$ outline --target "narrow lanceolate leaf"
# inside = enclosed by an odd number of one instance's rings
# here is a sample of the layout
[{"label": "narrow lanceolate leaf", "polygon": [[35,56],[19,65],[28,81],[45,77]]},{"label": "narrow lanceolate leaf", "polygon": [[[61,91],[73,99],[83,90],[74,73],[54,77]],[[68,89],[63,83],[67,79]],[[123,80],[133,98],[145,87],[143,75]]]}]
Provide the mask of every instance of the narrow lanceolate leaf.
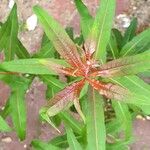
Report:
[{"label": "narrow lanceolate leaf", "polygon": [[90,84],[95,90],[99,91],[100,94],[105,96],[106,97],[110,99],[123,100],[124,100],[130,96],[130,92],[126,89],[122,87],[121,86],[116,84],[108,83],[107,84],[99,81],[97,80],[91,79],[93,80],[88,79],[88,80]]},{"label": "narrow lanceolate leaf", "polygon": [[52,17],[48,15],[49,14],[40,7],[39,6],[35,6],[34,9],[33,9],[38,18],[42,25],[44,29],[46,34],[53,44],[55,48],[62,57],[68,61],[68,63],[74,67],[83,67],[83,65],[80,58],[75,45],[69,37],[65,31],[60,25],[60,24],[55,21]]},{"label": "narrow lanceolate leaf", "polygon": [[72,150],[82,150],[82,148],[78,141],[77,140],[74,134],[72,129],[66,124],[65,123],[65,127],[67,134],[67,139],[69,144],[69,148]]},{"label": "narrow lanceolate leaf", "polygon": [[17,57],[21,59],[30,58],[30,54],[28,52],[19,39],[16,41],[16,49],[15,50]]},{"label": "narrow lanceolate leaf", "polygon": [[88,105],[88,109],[86,117],[87,127],[87,139],[88,145],[87,149],[90,150],[105,150],[106,136],[104,116],[103,104],[103,100],[101,96],[92,88],[90,87],[88,92],[89,96],[87,100]]},{"label": "narrow lanceolate leaf", "polygon": [[75,99],[77,95],[76,96],[76,91],[82,87],[83,85],[83,80],[80,81],[75,83],[74,83],[69,86],[68,86],[57,94],[49,101],[47,113],[49,116],[53,116],[57,114],[62,110],[66,109],[68,107],[73,104],[73,100]]},{"label": "narrow lanceolate leaf", "polygon": [[100,67],[99,71],[97,71],[94,73],[92,74],[95,75],[105,77],[123,76],[128,75],[132,75],[149,70],[150,68],[150,51],[147,51],[147,52],[139,54],[134,56],[126,57],[111,61],[101,66]]},{"label": "narrow lanceolate leaf", "polygon": [[[11,12],[7,21],[4,25],[5,26],[10,26],[9,29],[9,34],[6,41],[3,41],[7,43],[6,44],[4,48],[5,55],[5,59],[8,61],[12,60],[14,57],[15,52],[16,50],[16,46],[18,31],[18,23],[17,12],[17,8],[16,4],[15,4]],[[9,24],[11,25],[8,25]]]},{"label": "narrow lanceolate leaf", "polygon": [[61,149],[51,144],[38,140],[33,140],[31,143],[32,147],[36,150],[59,150]]},{"label": "narrow lanceolate leaf", "polygon": [[11,129],[4,119],[0,116],[0,132],[7,132],[11,131]]},{"label": "narrow lanceolate leaf", "polygon": [[83,0],[74,0],[76,7],[77,8],[80,15],[80,24],[83,36],[84,36],[84,38],[85,40],[88,35],[90,31],[94,20],[92,16],[90,14],[87,7],[86,7],[82,1]]},{"label": "narrow lanceolate leaf", "polygon": [[28,87],[28,83],[25,82],[21,80],[17,79],[11,84],[12,88],[12,94],[9,100],[10,100],[11,117],[12,117],[13,124],[18,136],[21,139],[19,140],[24,140],[26,135],[26,116],[25,99],[25,94]]},{"label": "narrow lanceolate leaf", "polygon": [[9,31],[11,27],[10,24],[6,24],[6,23],[2,25],[0,29],[0,51],[1,51],[6,47],[6,43],[8,42],[6,42],[9,35]]},{"label": "narrow lanceolate leaf", "polygon": [[123,46],[131,40],[132,40],[132,38],[136,35],[137,23],[137,19],[135,18],[131,21],[130,25],[125,32],[123,39],[122,46]]},{"label": "narrow lanceolate leaf", "polygon": [[74,132],[80,135],[82,134],[82,130],[84,126],[83,125],[83,124],[74,118],[73,115],[72,115],[68,112],[66,111],[62,111],[64,112],[60,112],[59,116],[63,121],[63,122],[73,129]]},{"label": "narrow lanceolate leaf", "polygon": [[49,43],[51,42],[47,42],[46,44],[41,47],[35,55],[32,56],[35,58],[49,58],[54,57],[54,53],[55,51],[54,47]]},{"label": "narrow lanceolate leaf", "polygon": [[124,131],[125,136],[125,140],[129,140],[132,136],[132,121],[130,112],[127,104],[119,102],[120,101],[112,101],[113,107],[115,111],[116,115],[116,117],[119,121],[122,126],[122,127]]},{"label": "narrow lanceolate leaf", "polygon": [[90,56],[95,50],[95,59],[101,60],[101,62],[105,61],[106,57],[106,47],[109,41],[112,25],[113,19],[115,12],[115,0],[101,0],[100,5],[100,7],[97,13],[96,17],[89,35],[86,41],[86,47],[89,54]]},{"label": "narrow lanceolate leaf", "polygon": [[118,58],[119,54],[119,50],[117,40],[115,35],[113,31],[111,33],[110,39],[108,45],[109,50],[113,59],[114,59]]},{"label": "narrow lanceolate leaf", "polygon": [[19,60],[13,60],[8,62],[4,62],[0,64],[0,69],[6,70],[7,71],[21,73],[38,74],[50,74],[55,75],[59,73],[63,70],[63,66],[59,65],[61,64],[65,64],[66,63],[62,60],[50,59],[21,59]]},{"label": "narrow lanceolate leaf", "polygon": [[123,37],[121,33],[118,29],[112,29],[112,31],[115,36],[117,43],[117,44],[119,51],[121,50],[122,46]]},{"label": "narrow lanceolate leaf", "polygon": [[55,49],[52,43],[48,38],[44,32],[44,34],[42,40],[41,47],[36,54],[33,55],[34,58],[47,58],[56,57],[54,56],[55,50]]},{"label": "narrow lanceolate leaf", "polygon": [[126,103],[130,103],[135,105],[141,108],[141,109],[145,107],[146,106],[150,107],[150,101],[149,97],[150,93],[150,86],[147,84],[142,80],[136,76],[124,76],[126,77],[115,78],[111,78],[111,81],[115,83],[116,84],[118,84],[125,88],[129,90],[131,94],[130,97],[123,101]]},{"label": "narrow lanceolate leaf", "polygon": [[121,51],[120,55],[123,56],[132,55],[130,54],[140,53],[149,49],[150,47],[150,39],[149,41],[150,37],[150,29],[148,29],[144,31],[135,37],[129,42],[125,45],[124,46]]}]

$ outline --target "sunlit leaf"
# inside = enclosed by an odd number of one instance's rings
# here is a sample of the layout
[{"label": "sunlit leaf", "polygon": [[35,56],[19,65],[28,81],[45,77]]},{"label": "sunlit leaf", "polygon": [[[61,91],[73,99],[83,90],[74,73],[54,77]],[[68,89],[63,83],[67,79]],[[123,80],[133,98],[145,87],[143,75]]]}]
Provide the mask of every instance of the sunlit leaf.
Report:
[{"label": "sunlit leaf", "polygon": [[94,20],[92,16],[90,14],[87,7],[86,7],[82,1],[83,0],[74,0],[76,7],[77,8],[80,15],[80,24],[82,33],[83,33],[84,38],[85,40],[88,35],[90,31]]},{"label": "sunlit leaf", "polygon": [[56,75],[56,74],[61,72],[63,67],[63,66],[59,65],[61,64],[65,64],[63,65],[67,64],[62,60],[52,59],[38,59],[35,58],[31,59],[25,59],[15,60],[7,62],[4,62],[0,64],[0,69],[3,69],[7,71],[14,72],[22,73],[37,74],[49,74]]},{"label": "sunlit leaf", "polygon": [[86,41],[86,47],[89,54],[90,55],[92,55],[95,50],[95,52],[94,57],[99,60],[101,60],[101,62],[105,62],[106,60],[106,47],[109,41],[112,25],[113,19],[115,12],[115,0],[101,0],[100,3],[100,7],[95,18],[95,20],[94,22],[91,30]]},{"label": "sunlit leaf", "polygon": [[88,106],[88,110],[86,116],[87,134],[88,147],[86,148],[89,150],[93,149],[96,150],[105,150],[106,135],[105,126],[104,115],[103,104],[103,100],[101,96],[92,88],[90,87],[88,92],[89,96],[87,100]]},{"label": "sunlit leaf", "polygon": [[69,63],[71,65],[77,67],[81,66],[84,67],[81,61],[75,45],[69,37],[65,31],[52,17],[48,15],[49,14],[40,7],[39,6],[35,6],[33,9],[38,18],[42,25],[44,29],[46,34],[53,44],[55,48],[62,57],[66,59]]},{"label": "sunlit leaf", "polygon": [[95,75],[105,77],[123,76],[127,75],[131,75],[146,71],[150,69],[150,51],[147,51],[147,52],[133,56],[121,58],[116,60],[111,61],[101,66],[100,67],[99,71],[97,71],[94,73],[92,74]]},{"label": "sunlit leaf", "polygon": [[121,51],[120,55],[122,56],[131,55],[135,54],[140,53],[149,49],[150,47],[150,39],[149,41],[150,37],[150,29],[148,29],[144,31],[135,37],[129,42],[125,45],[124,46]]},{"label": "sunlit leaf", "polygon": [[0,132],[10,132],[11,130],[11,129],[4,119],[0,116]]},{"label": "sunlit leaf", "polygon": [[6,31],[7,37],[7,39],[4,39],[3,43],[4,41],[5,43],[4,49],[5,55],[5,59],[8,61],[12,60],[14,57],[14,53],[15,55],[17,41],[18,29],[18,25],[17,10],[17,5],[15,4],[7,20],[3,26],[1,30],[1,31],[6,29],[6,30],[10,30],[8,32],[7,34],[7,31]]}]

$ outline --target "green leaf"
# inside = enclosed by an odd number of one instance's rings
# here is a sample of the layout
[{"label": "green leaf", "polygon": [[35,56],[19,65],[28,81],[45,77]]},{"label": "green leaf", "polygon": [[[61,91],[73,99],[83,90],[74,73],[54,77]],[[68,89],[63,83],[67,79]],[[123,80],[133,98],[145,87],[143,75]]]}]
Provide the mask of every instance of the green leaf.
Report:
[{"label": "green leaf", "polygon": [[40,140],[33,140],[31,143],[32,147],[36,150],[59,150],[61,149],[51,144],[44,142]]},{"label": "green leaf", "polygon": [[49,85],[54,88],[58,88],[59,90],[64,88],[67,84],[67,83],[60,81],[60,80],[48,75],[41,75],[40,78],[41,79],[45,82],[43,83],[47,83],[45,84]]},{"label": "green leaf", "polygon": [[58,79],[49,75],[41,75],[39,76],[42,81],[47,85],[46,98],[48,98],[48,99],[53,97],[55,93],[57,93],[58,92],[66,86],[68,85],[64,82],[62,82]]},{"label": "green leaf", "polygon": [[63,67],[59,64],[65,64],[63,65],[67,64],[62,60],[52,59],[38,59],[34,58],[32,59],[25,59],[15,60],[7,62],[4,62],[0,64],[0,69],[3,69],[7,71],[14,72],[22,73],[37,74],[47,74],[56,75],[62,68]]},{"label": "green leaf", "polygon": [[67,139],[69,144],[69,148],[72,150],[82,150],[81,146],[77,140],[74,134],[72,129],[66,124],[65,123],[65,127],[67,134]]},{"label": "green leaf", "polygon": [[114,59],[116,59],[119,55],[119,51],[117,41],[114,33],[112,30],[110,40],[108,44],[109,51],[111,52],[113,60]]},{"label": "green leaf", "polygon": [[120,56],[125,56],[135,54],[140,53],[144,51],[149,50],[150,46],[150,39],[149,41],[150,37],[150,29],[148,29],[144,31],[135,37],[123,47],[120,53]]},{"label": "green leaf", "polygon": [[141,109],[146,106],[149,106],[150,104],[149,96],[150,94],[150,86],[147,84],[142,80],[136,76],[124,76],[126,77],[114,78],[110,80],[117,84],[121,85],[123,87],[127,88],[133,95],[128,99],[124,100],[125,103],[131,103],[141,108]]},{"label": "green leaf", "polygon": [[150,51],[147,51],[147,52],[135,55],[136,56],[131,56],[118,59],[111,61],[103,65],[101,65],[99,71],[96,71],[96,73],[92,73],[99,76],[108,77],[120,76],[131,75],[138,74],[138,73],[146,71],[150,69]]},{"label": "green leaf", "polygon": [[57,136],[53,138],[53,139],[48,142],[49,143],[56,146],[63,148],[67,148],[68,146],[67,138],[66,134],[58,136]]},{"label": "green leaf", "polygon": [[10,25],[7,24],[6,26],[6,24],[4,25],[0,28],[0,51],[1,51],[5,48],[6,44],[7,38],[9,34]]},{"label": "green leaf", "polygon": [[33,10],[37,16],[44,29],[46,34],[50,40],[53,44],[58,53],[71,65],[77,67],[82,66],[83,68],[83,65],[80,58],[76,47],[72,40],[69,37],[65,31],[61,26],[60,24],[55,21],[52,17],[48,15],[48,13],[41,8],[42,7],[36,6],[33,9]]},{"label": "green leaf", "polygon": [[[17,10],[17,5],[15,4],[9,16],[7,22],[4,24],[4,29],[5,27],[6,29],[8,27],[9,28],[9,36],[8,34],[7,39],[6,41],[2,41],[6,43],[5,48],[4,46],[5,51],[4,49],[5,55],[5,59],[8,61],[12,60],[14,57],[15,52],[16,48],[17,41],[18,29],[18,25]],[[4,30],[2,26],[2,29],[0,30]]]},{"label": "green leaf", "polygon": [[115,0],[101,0],[100,7],[95,18],[92,29],[86,41],[87,46],[89,49],[90,52],[91,50],[91,46],[94,51],[95,49],[95,53],[94,57],[99,60],[101,60],[101,62],[105,62],[106,60],[106,47],[109,41],[111,32],[112,25],[113,19],[115,12]]},{"label": "green leaf", "polygon": [[60,117],[63,121],[64,122],[73,129],[73,131],[81,135],[83,127],[83,124],[82,124],[74,118],[71,114],[66,111],[64,111],[59,114]]},{"label": "green leaf", "polygon": [[106,125],[106,133],[108,134],[109,133],[110,134],[115,133],[121,130],[122,125],[120,121],[121,120],[115,119],[112,120],[108,123]]},{"label": "green leaf", "polygon": [[[11,112],[9,101],[8,99],[7,102],[5,105],[4,109],[1,111],[0,110],[0,115],[5,119]],[[1,80],[2,80],[2,79],[1,78]]]},{"label": "green leaf", "polygon": [[17,57],[21,59],[30,58],[30,55],[26,49],[23,45],[20,40],[17,40],[16,45],[16,50],[15,50]]},{"label": "green leaf", "polygon": [[132,136],[132,122],[131,115],[128,108],[127,104],[122,103],[117,101],[112,101],[113,107],[115,111],[117,119],[119,120],[123,127],[123,129],[125,132],[125,140],[127,140],[131,138]]},{"label": "green leaf", "polygon": [[11,129],[3,118],[0,116],[0,132],[10,132],[11,130]]},{"label": "green leaf", "polygon": [[49,58],[54,57],[55,49],[51,41],[50,42],[48,38],[45,33],[43,36],[41,47],[36,54],[33,55],[34,58]]},{"label": "green leaf", "polygon": [[87,135],[88,149],[91,150],[91,149],[98,150],[105,150],[106,134],[105,127],[104,114],[103,105],[103,101],[102,97],[98,94],[98,92],[94,90],[94,89],[90,87],[88,92],[89,96],[87,100],[88,105],[88,109],[86,117],[87,129]]},{"label": "green leaf", "polygon": [[15,79],[17,80],[12,80],[13,82],[12,84],[11,82],[12,94],[9,100],[10,102],[11,115],[13,123],[14,126],[18,136],[19,136],[20,140],[24,140],[26,135],[26,116],[25,99],[25,94],[28,87],[28,83],[27,83],[21,79]]},{"label": "green leaf", "polygon": [[123,39],[122,46],[123,46],[129,42],[131,39],[132,41],[132,39],[136,34],[137,24],[137,20],[138,19],[134,18],[133,19],[130,24],[130,25],[125,32]]},{"label": "green leaf", "polygon": [[119,51],[121,50],[122,46],[123,37],[121,33],[118,29],[112,29],[112,31],[115,36],[117,43],[117,44]]},{"label": "green leaf", "polygon": [[74,0],[76,7],[80,15],[80,24],[82,33],[84,37],[85,40],[88,35],[91,29],[92,25],[94,21],[93,17],[91,16],[89,12],[87,7],[86,7],[82,1],[83,0]]},{"label": "green leaf", "polygon": [[[68,143],[66,133],[65,135],[59,136],[56,137],[49,141],[49,143],[60,147],[61,148],[67,148],[68,147]],[[76,139],[78,139],[80,141],[82,137],[80,136],[82,135],[75,135]]]},{"label": "green leaf", "polygon": [[66,32],[70,38],[70,39],[74,40],[74,36],[73,29],[72,27],[66,27],[65,32],[66,30]]}]

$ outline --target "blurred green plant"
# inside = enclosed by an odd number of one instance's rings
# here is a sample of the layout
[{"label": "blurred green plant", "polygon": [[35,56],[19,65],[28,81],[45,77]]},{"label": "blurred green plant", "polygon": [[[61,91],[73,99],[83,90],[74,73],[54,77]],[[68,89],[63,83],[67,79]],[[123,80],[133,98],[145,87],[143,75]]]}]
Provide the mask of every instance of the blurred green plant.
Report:
[{"label": "blurred green plant", "polygon": [[[95,17],[91,16],[87,8],[81,0],[74,0],[76,6],[80,15],[81,36],[74,37],[73,29],[69,27],[65,30],[44,10],[40,6],[36,6],[32,9],[37,16],[45,32],[42,40],[41,47],[36,54],[30,55],[18,38],[18,30],[17,7],[15,4],[6,22],[0,25],[0,50],[4,52],[5,56],[5,60],[0,65],[0,80],[9,85],[11,89],[11,94],[3,110],[0,111],[0,132],[8,132],[15,130],[20,140],[24,140],[26,135],[26,117],[25,95],[27,90],[35,77],[38,77],[48,86],[46,95],[48,100],[47,105],[40,109],[40,114],[41,120],[49,123],[59,132],[59,126],[62,121],[66,129],[63,134],[47,142],[43,142],[34,138],[31,144],[36,150],[59,149],[64,149],[69,148],[73,150],[86,149],[102,150],[127,149],[128,145],[133,142],[134,138],[132,134],[132,122],[137,114],[150,115],[150,86],[141,79],[141,76],[150,76],[150,28],[137,35],[136,36],[137,21],[135,17],[123,35],[119,30],[112,28],[114,13],[115,15],[115,0],[101,0],[100,6]],[[12,117],[13,127],[9,127],[5,120],[8,116]],[[71,113],[71,110],[79,114],[81,119],[77,120]],[[62,76],[67,80],[59,80]],[[74,104],[75,108],[72,106]]]}]

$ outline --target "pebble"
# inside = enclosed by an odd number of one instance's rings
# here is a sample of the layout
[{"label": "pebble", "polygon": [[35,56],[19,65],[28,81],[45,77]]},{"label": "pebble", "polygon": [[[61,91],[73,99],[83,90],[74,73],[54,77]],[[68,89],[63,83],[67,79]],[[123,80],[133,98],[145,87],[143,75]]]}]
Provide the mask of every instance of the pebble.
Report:
[{"label": "pebble", "polygon": [[37,17],[34,13],[33,15],[29,17],[26,21],[26,25],[28,30],[31,31],[35,29],[37,25]]},{"label": "pebble", "polygon": [[12,9],[15,3],[14,0],[9,0],[8,8],[9,7],[11,9]]},{"label": "pebble", "polygon": [[136,117],[137,119],[141,119],[142,121],[143,117],[141,115],[137,115]]},{"label": "pebble", "polygon": [[146,119],[149,120],[150,120],[150,116],[146,116]]},{"label": "pebble", "polygon": [[2,142],[8,143],[12,142],[12,139],[10,137],[6,137],[2,139]]}]

